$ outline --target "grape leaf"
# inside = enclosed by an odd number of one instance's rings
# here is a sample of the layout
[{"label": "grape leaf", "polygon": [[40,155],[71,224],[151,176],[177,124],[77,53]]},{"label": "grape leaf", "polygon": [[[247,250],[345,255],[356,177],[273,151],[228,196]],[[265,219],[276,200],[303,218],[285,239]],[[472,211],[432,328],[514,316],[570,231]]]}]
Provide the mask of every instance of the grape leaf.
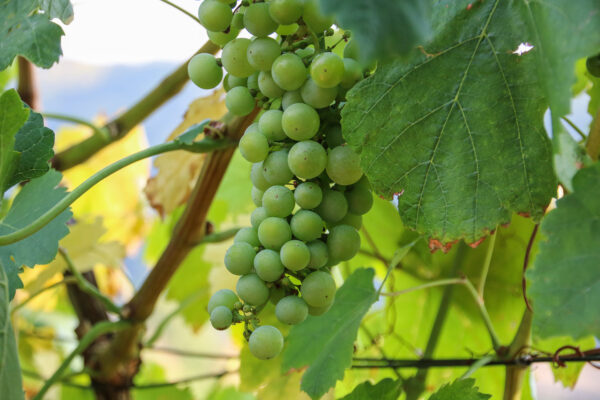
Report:
[{"label": "grape leaf", "polygon": [[397,192],[399,211],[406,226],[437,240],[442,245],[460,239],[473,244],[499,224],[509,223],[511,212],[527,214],[539,220],[555,190],[556,181],[552,169],[552,155],[550,141],[544,131],[542,120],[547,101],[544,97],[536,71],[539,63],[535,51],[519,55],[511,53],[521,42],[533,39],[523,15],[525,6],[499,1],[474,2],[467,8],[467,1],[444,1],[436,5],[432,24],[437,30],[431,43],[422,51],[414,51],[408,59],[398,59],[379,68],[374,75],[356,85],[348,94],[348,101],[342,112],[343,134],[350,145],[361,154],[361,165],[377,192],[389,198]]},{"label": "grape leaf", "polygon": [[2,393],[3,399],[12,400],[17,400],[24,399],[24,394],[22,388],[21,373],[16,342],[10,318],[9,307],[9,287],[7,277],[3,269],[0,268],[0,393]]},{"label": "grape leaf", "polygon": [[4,191],[8,188],[19,158],[19,153],[14,150],[15,141],[15,137],[20,128],[25,124],[29,115],[29,109],[24,106],[17,92],[13,89],[5,92],[0,97],[0,203]]},{"label": "grape leaf", "polygon": [[45,127],[43,119],[40,114],[30,111],[28,119],[16,134],[14,148],[17,152],[21,153],[16,168],[8,185],[9,187],[21,182],[35,178],[46,173],[50,168],[48,162],[54,154],[53,150],[54,140],[54,134],[52,130]]},{"label": "grape leaf", "polygon": [[308,366],[302,379],[301,389],[314,398],[320,397],[344,377],[344,370],[351,365],[353,350],[353,346],[361,320],[378,297],[373,286],[374,269],[363,269],[357,270],[348,277],[336,294],[335,300],[330,310],[322,316],[314,317],[309,316],[306,321],[293,327],[288,335],[286,348],[283,353],[282,370],[287,371],[293,368],[302,368]]},{"label": "grape leaf", "polygon": [[73,19],[74,15],[73,8],[71,4],[70,0],[40,0],[40,6],[43,11],[48,15],[50,19],[58,18],[64,23],[68,25]]},{"label": "grape leaf", "polygon": [[390,400],[396,400],[399,396],[401,392],[402,386],[401,382],[390,378],[386,378],[374,385],[367,381],[360,384],[349,394],[340,400],[362,400],[367,399]]},{"label": "grape leaf", "polygon": [[38,0],[8,0],[0,3],[0,71],[9,66],[17,55],[22,55],[35,64],[43,68],[50,68],[62,54],[61,45],[61,37],[64,33],[61,27],[50,21],[48,15],[34,13],[38,6]]},{"label": "grape leaf", "polygon": [[390,58],[397,54],[405,53],[412,49],[418,44],[422,44],[430,33],[429,16],[430,7],[429,2],[420,0],[401,0],[397,1],[377,0],[320,0],[324,13],[334,15],[341,28],[352,31],[352,38],[358,42],[361,53],[362,61]]},{"label": "grape leaf", "polygon": [[[23,287],[18,275],[23,265],[33,267],[38,264],[47,264],[54,259],[58,250],[58,241],[69,233],[66,223],[72,216],[71,210],[67,209],[41,229],[32,235],[15,243],[0,247],[0,264],[4,269],[8,278],[10,299],[13,298],[17,288]],[[7,214],[0,222],[0,235],[6,235],[30,224],[47,211],[66,195],[66,190],[57,186],[60,182],[62,175],[53,169],[42,176],[34,179],[24,186],[15,198],[11,207]]]},{"label": "grape leaf", "polygon": [[483,394],[479,392],[477,387],[474,387],[475,381],[474,379],[461,379],[453,382],[453,383],[444,385],[435,393],[428,400],[484,400],[490,398],[491,396],[487,394]]},{"label": "grape leaf", "polygon": [[596,162],[593,166],[580,170],[573,179],[574,192],[557,201],[557,207],[547,215],[541,225],[541,232],[547,239],[540,244],[540,250],[531,269],[526,272],[529,283],[528,294],[532,300],[534,309],[533,332],[541,338],[556,336],[570,336],[576,339],[589,335],[598,335],[600,331],[600,316],[597,311],[597,305],[600,301],[600,253],[597,248],[600,240],[600,164]]}]

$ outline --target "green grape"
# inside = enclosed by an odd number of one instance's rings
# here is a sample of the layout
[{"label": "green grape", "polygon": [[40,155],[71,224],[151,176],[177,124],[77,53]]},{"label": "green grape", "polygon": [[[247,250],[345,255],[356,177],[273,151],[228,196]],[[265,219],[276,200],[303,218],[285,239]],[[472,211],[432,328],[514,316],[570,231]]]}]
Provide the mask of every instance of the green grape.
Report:
[{"label": "green grape", "polygon": [[221,59],[223,66],[230,74],[241,78],[248,77],[255,72],[254,68],[249,63],[247,57],[247,49],[251,43],[251,39],[241,38],[236,38],[227,43],[223,49]]},{"label": "green grape", "polygon": [[214,293],[209,300],[207,308],[210,315],[217,306],[225,306],[229,309],[233,311],[235,303],[239,301],[238,297],[232,290],[226,289],[221,289]]},{"label": "green grape", "polygon": [[297,89],[296,91],[291,91],[285,92],[282,98],[282,106],[283,110],[286,110],[290,105],[298,103],[302,103],[302,98],[300,93]]},{"label": "green grape", "polygon": [[289,189],[283,186],[275,185],[265,191],[262,200],[262,206],[266,209],[269,216],[284,218],[291,214],[295,206],[295,202],[293,192]]},{"label": "green grape", "polygon": [[246,86],[247,80],[247,78],[239,78],[234,76],[230,74],[227,74],[223,82],[224,82],[225,90],[228,91],[233,88],[235,87],[242,86]]},{"label": "green grape", "polygon": [[276,305],[282,298],[286,296],[286,292],[284,288],[280,287],[278,287],[272,286],[270,290],[270,295],[269,300],[272,304]]},{"label": "green grape", "polygon": [[305,82],[307,75],[307,70],[301,58],[295,54],[289,53],[281,55],[273,62],[271,70],[272,77],[279,87],[287,91],[291,91],[299,89]]},{"label": "green grape", "polygon": [[253,202],[257,207],[261,207],[263,205],[262,202],[262,198],[265,192],[255,187],[252,187],[251,191],[251,195]]},{"label": "green grape", "polygon": [[262,162],[258,163],[254,163],[251,168],[251,172],[250,176],[253,186],[263,191],[267,190],[271,185],[265,178],[263,172],[263,163]]},{"label": "green grape", "polygon": [[270,15],[277,23],[285,25],[294,23],[302,16],[303,8],[303,0],[272,0],[269,4],[269,11]]},{"label": "green grape", "polygon": [[327,243],[329,254],[331,258],[339,261],[346,261],[351,259],[358,251],[360,247],[360,236],[355,228],[348,225],[339,225],[332,228],[327,239]]},{"label": "green grape", "polygon": [[224,258],[225,265],[229,272],[235,275],[244,275],[250,273],[252,270],[254,258],[256,254],[254,247],[248,243],[242,242],[236,242],[227,251]]},{"label": "green grape", "polygon": [[363,72],[361,64],[355,60],[351,58],[343,58],[344,69],[344,73],[340,85],[343,89],[348,89],[352,87],[359,81],[363,78]]},{"label": "green grape", "polygon": [[261,326],[254,330],[250,336],[249,341],[249,350],[257,359],[266,360],[276,357],[282,351],[284,341],[281,332],[273,326],[265,325],[266,326]]},{"label": "green grape", "polygon": [[354,188],[359,187],[359,186],[364,188],[370,191],[372,190],[371,185],[366,175],[363,175],[360,180],[353,185]]},{"label": "green grape", "polygon": [[260,245],[258,238],[257,229],[250,227],[244,227],[238,231],[234,237],[234,243],[243,242],[250,244],[253,247],[259,247]]},{"label": "green grape", "polygon": [[303,281],[301,287],[301,294],[303,299],[309,306],[318,307],[324,307],[329,305],[333,302],[336,290],[336,285],[334,280],[329,273],[322,271],[315,271],[308,275]]},{"label": "green grape", "polygon": [[357,182],[361,178],[363,173],[360,164],[360,157],[348,146],[338,146],[331,150],[328,157],[328,163],[326,168],[327,174],[332,181],[341,185],[350,185]]},{"label": "green grape", "polygon": [[311,56],[315,53],[315,49],[313,44],[303,48],[296,49],[294,53],[298,56],[303,59],[307,57]]},{"label": "green grape", "polygon": [[257,207],[251,214],[251,223],[252,227],[258,230],[258,229],[261,224],[268,216],[266,209],[263,207]]},{"label": "green grape", "polygon": [[295,201],[301,208],[306,209],[312,209],[317,207],[321,202],[323,198],[323,194],[322,190],[316,183],[312,182],[304,182],[297,186],[294,192]]},{"label": "green grape", "polygon": [[304,269],[308,264],[310,260],[310,252],[306,244],[299,240],[289,240],[281,247],[280,254],[280,258],[283,265],[288,269],[292,271],[298,271]]},{"label": "green grape", "polygon": [[254,259],[254,267],[257,274],[261,279],[267,282],[273,282],[278,280],[284,274],[284,267],[280,259],[279,253],[273,250],[265,249],[258,253]]},{"label": "green grape", "polygon": [[244,116],[250,114],[253,110],[255,106],[255,100],[247,87],[239,86],[233,88],[226,94],[225,99],[225,103],[228,110],[233,114],[237,116]]},{"label": "green grape", "polygon": [[[262,161],[267,157],[269,150],[269,145],[266,137],[258,130],[247,130],[239,141],[239,148],[243,157],[250,162],[256,163]],[[240,87],[234,88],[228,93],[231,93]]]},{"label": "green grape", "polygon": [[276,31],[277,34],[281,36],[285,36],[290,35],[294,33],[298,30],[299,26],[296,22],[288,25],[280,25]]},{"label": "green grape", "polygon": [[328,249],[326,244],[320,240],[315,240],[307,243],[310,253],[310,259],[309,263],[307,267],[313,269],[318,269],[326,265],[328,261]]},{"label": "green grape", "polygon": [[284,149],[282,150],[275,151],[269,154],[263,163],[263,174],[268,183],[274,185],[285,185],[293,178],[293,174],[289,168],[288,163],[288,151]]},{"label": "green grape", "polygon": [[288,165],[291,171],[298,177],[304,179],[309,179],[317,177],[324,171],[327,164],[327,153],[321,144],[311,140],[305,140],[295,144],[290,148],[288,156]]},{"label": "green grape", "polygon": [[352,189],[345,192],[345,195],[348,202],[348,211],[351,213],[361,215],[367,213],[371,208],[373,204],[373,198],[372,194],[369,190],[361,186],[353,187]]},{"label": "green grape", "polygon": [[260,71],[258,78],[258,86],[261,92],[268,97],[272,99],[277,98],[283,96],[284,90],[279,87],[275,82],[272,77],[270,72]]},{"label": "green grape", "polygon": [[308,242],[319,238],[323,231],[324,223],[321,217],[315,212],[308,210],[300,210],[291,218],[290,225],[293,236],[303,241]]},{"label": "green grape", "polygon": [[327,126],[325,139],[326,143],[329,148],[333,148],[341,145],[345,143],[344,139],[343,139],[341,126],[338,124]]},{"label": "green grape", "polygon": [[311,139],[318,131],[320,123],[319,115],[314,108],[306,104],[301,103],[297,103],[290,106],[283,112],[282,121],[282,126],[286,135],[292,139],[299,141]]},{"label": "green grape", "polygon": [[344,62],[338,55],[331,52],[319,53],[312,61],[310,68],[310,74],[312,79],[316,85],[322,88],[332,88],[338,85],[341,81],[344,75]]},{"label": "green grape", "polygon": [[314,307],[309,305],[308,309],[308,313],[312,316],[319,316],[323,314],[328,311],[331,307],[333,303],[331,303],[323,307]]},{"label": "green grape", "polygon": [[214,43],[220,47],[224,47],[229,42],[237,37],[241,29],[233,27],[233,21],[235,21],[237,15],[234,15],[229,31],[226,33],[221,31],[219,32],[211,31],[207,31],[208,38]]},{"label": "green grape", "polygon": [[266,136],[269,141],[280,141],[285,139],[286,137],[282,127],[282,120],[283,112],[280,110],[267,110],[261,116],[258,123],[260,131]]},{"label": "green grape", "polygon": [[283,323],[290,325],[298,324],[304,321],[308,315],[308,306],[304,300],[296,296],[287,296],[281,299],[276,305],[275,314],[278,320]]},{"label": "green grape", "polygon": [[247,55],[248,61],[253,68],[260,71],[270,71],[272,65],[274,61],[281,53],[281,49],[279,43],[275,40],[269,37],[265,37],[263,38],[257,38],[251,42],[252,43],[248,46]]},{"label": "green grape", "polygon": [[259,306],[267,302],[269,295],[269,290],[264,281],[259,278],[254,272],[246,275],[241,276],[238,281],[236,286],[236,290],[240,298],[247,304],[255,306]]},{"label": "green grape", "polygon": [[317,109],[328,107],[336,98],[338,91],[338,87],[328,88],[324,88],[320,87],[311,79],[307,79],[300,91],[303,102]]},{"label": "green grape", "polygon": [[359,215],[348,212],[341,220],[333,224],[331,224],[331,227],[338,225],[348,225],[353,227],[358,230],[362,227],[362,215]]},{"label": "green grape", "polygon": [[333,23],[333,17],[326,16],[322,14],[318,0],[307,0],[304,5],[304,9],[302,17],[307,26],[315,33],[321,33],[330,27]]},{"label": "green grape", "polygon": [[269,13],[269,4],[262,2],[264,3],[254,3],[249,6],[244,13],[243,21],[246,29],[249,32],[253,35],[259,37],[265,37],[272,33],[277,29],[278,25],[271,17]]},{"label": "green grape", "polygon": [[353,59],[357,61],[360,61],[360,51],[359,46],[357,41],[350,39],[346,44],[343,50],[343,57]]},{"label": "green grape", "polygon": [[256,72],[248,77],[247,80],[247,85],[245,85],[249,88],[247,89],[259,91],[258,83],[258,80],[259,72]]},{"label": "green grape", "polygon": [[348,206],[347,201],[343,193],[329,189],[323,190],[323,199],[319,206],[315,210],[327,223],[334,223],[340,221],[346,214],[348,210]]},{"label": "green grape", "polygon": [[234,14],[230,26],[231,29],[236,29],[236,30],[240,31],[244,28],[243,19],[243,12],[239,12]]},{"label": "green grape", "polygon": [[258,228],[258,236],[261,243],[265,248],[273,250],[278,250],[287,242],[292,238],[291,228],[286,220],[278,217],[268,217],[262,221]]},{"label": "green grape", "polygon": [[220,330],[225,330],[231,326],[233,320],[233,316],[232,312],[228,307],[224,306],[216,306],[210,314],[210,320],[211,324],[215,329]]},{"label": "green grape", "polygon": [[199,87],[205,89],[211,89],[217,86],[221,81],[223,74],[221,67],[218,65],[214,56],[210,54],[196,54],[189,62],[187,68],[190,80]]},{"label": "green grape", "polygon": [[600,54],[597,54],[597,55],[590,57],[587,58],[586,62],[586,66],[588,71],[592,76],[596,77],[600,77]]},{"label": "green grape", "polygon": [[228,5],[218,1],[212,0],[204,0],[200,5],[198,12],[198,17],[201,24],[203,26],[209,31],[223,31],[230,25],[233,16],[231,8]]}]

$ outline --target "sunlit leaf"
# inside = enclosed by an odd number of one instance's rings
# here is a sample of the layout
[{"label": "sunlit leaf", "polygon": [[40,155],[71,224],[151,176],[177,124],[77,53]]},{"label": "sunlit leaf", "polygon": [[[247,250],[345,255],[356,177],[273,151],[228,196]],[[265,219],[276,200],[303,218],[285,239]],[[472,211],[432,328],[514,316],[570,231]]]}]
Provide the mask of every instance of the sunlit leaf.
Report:
[{"label": "sunlit leaf", "polygon": [[396,381],[390,378],[386,378],[378,382],[374,385],[368,381],[364,382],[356,387],[353,392],[339,400],[364,400],[368,399],[391,400],[396,400],[401,393],[402,385],[400,381]]},{"label": "sunlit leaf", "polygon": [[446,384],[430,397],[429,400],[485,400],[490,398],[491,396],[487,394],[483,394],[479,392],[477,387],[474,386],[476,380],[472,379],[466,379],[462,380],[457,380],[450,384]]},{"label": "sunlit leaf", "polygon": [[3,93],[0,97],[0,198],[9,186],[19,158],[19,153],[14,150],[15,136],[19,130],[25,123],[29,115],[29,109],[24,106],[18,94],[15,90],[10,90]]}]

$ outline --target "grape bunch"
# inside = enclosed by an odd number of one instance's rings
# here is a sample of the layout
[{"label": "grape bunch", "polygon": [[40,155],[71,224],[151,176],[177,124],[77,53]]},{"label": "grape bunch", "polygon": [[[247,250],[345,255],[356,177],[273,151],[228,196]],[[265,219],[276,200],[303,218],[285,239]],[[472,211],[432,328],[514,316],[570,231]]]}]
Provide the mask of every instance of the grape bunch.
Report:
[{"label": "grape bunch", "polygon": [[[204,0],[199,7],[198,15],[211,40],[223,48],[220,60],[209,54],[198,54],[191,59],[188,68],[190,79],[198,86],[205,89],[216,87],[223,78],[222,66],[227,73],[222,83],[226,91],[225,103],[230,113],[240,116],[250,115],[257,106],[263,109],[255,121],[246,130],[239,143],[241,155],[251,163],[252,199],[257,208],[251,214],[251,227],[242,228],[235,236],[233,245],[226,252],[224,263],[229,272],[239,277],[235,292],[225,289],[217,291],[210,299],[208,310],[213,328],[223,330],[236,323],[244,323],[250,351],[256,358],[267,359],[277,356],[283,347],[283,336],[277,327],[260,324],[257,315],[270,300],[275,306],[275,314],[280,323],[291,325],[301,323],[309,315],[321,315],[329,309],[335,297],[336,285],[330,269],[340,262],[349,260],[359,251],[362,215],[369,211],[373,202],[370,185],[361,169],[359,156],[345,143],[341,133],[340,112],[347,91],[373,68],[358,61],[358,47],[349,37],[349,32],[344,32],[336,45],[327,48],[325,39],[336,34],[332,28],[333,20],[321,13],[316,0],[275,0],[238,3],[225,0]],[[342,57],[331,50],[342,41],[346,43]],[[250,39],[237,37],[243,28],[254,36]]]}]

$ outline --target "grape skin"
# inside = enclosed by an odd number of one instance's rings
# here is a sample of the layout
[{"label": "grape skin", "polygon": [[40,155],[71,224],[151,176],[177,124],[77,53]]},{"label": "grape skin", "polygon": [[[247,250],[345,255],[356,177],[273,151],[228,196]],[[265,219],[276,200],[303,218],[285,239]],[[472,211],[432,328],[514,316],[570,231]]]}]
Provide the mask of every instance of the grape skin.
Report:
[{"label": "grape skin", "polygon": [[315,271],[306,277],[302,283],[301,290],[302,297],[309,306],[318,307],[325,307],[332,303],[335,295],[336,287],[335,282],[329,273],[321,271]]},{"label": "grape skin", "polygon": [[264,281],[259,278],[257,274],[251,273],[246,275],[241,276],[238,281],[236,287],[236,291],[241,299],[248,304],[258,306],[265,304],[269,297],[269,290]]},{"label": "grape skin", "polygon": [[211,324],[215,329],[220,330],[225,330],[231,326],[233,319],[233,315],[231,310],[225,306],[216,306],[210,314],[210,320]]},{"label": "grape skin", "polygon": [[304,269],[308,264],[310,260],[310,252],[305,243],[299,240],[291,240],[282,245],[280,252],[281,263],[288,269],[292,271],[298,271]]},{"label": "grape skin", "polygon": [[324,148],[317,142],[310,140],[295,143],[290,150],[288,156],[288,165],[291,171],[298,177],[304,179],[309,179],[317,177],[324,171],[327,164],[327,154]]},{"label": "grape skin", "polygon": [[211,89],[217,86],[220,82],[223,76],[221,67],[217,63],[215,57],[209,54],[196,54],[189,62],[187,68],[190,80],[199,87],[205,89]]},{"label": "grape skin", "polygon": [[305,182],[297,186],[294,192],[295,201],[298,205],[304,209],[313,209],[317,207],[321,202],[323,198],[323,193],[320,187],[316,183],[312,182]]},{"label": "grape skin", "polygon": [[363,173],[360,164],[360,158],[349,146],[338,146],[331,150],[328,157],[328,163],[326,169],[328,176],[336,183],[342,185],[350,185],[357,182],[361,178]]},{"label": "grape skin", "polygon": [[266,360],[276,357],[281,351],[283,347],[283,337],[281,333],[277,328],[267,325],[259,327],[252,332],[249,339],[249,349],[252,354],[259,359]]},{"label": "grape skin", "polygon": [[209,314],[218,306],[225,306],[232,311],[235,303],[239,301],[238,297],[232,290],[226,289],[221,289],[214,293],[211,297],[208,303],[207,307]]},{"label": "grape skin", "polygon": [[308,315],[308,306],[304,300],[296,296],[288,296],[281,299],[276,306],[275,313],[278,320],[283,323],[290,325],[298,324],[304,321]]},{"label": "grape skin", "polygon": [[297,141],[301,141],[311,139],[318,131],[320,124],[319,116],[315,109],[306,104],[301,103],[297,103],[290,106],[283,112],[282,121],[282,126],[285,133],[288,137]]},{"label": "grape skin", "polygon": [[259,224],[258,233],[259,240],[264,247],[273,250],[279,250],[287,241],[291,240],[292,236],[291,229],[286,220],[276,217],[268,217]]},{"label": "grape skin", "polygon": [[259,252],[254,259],[254,267],[257,274],[261,279],[267,282],[273,282],[279,279],[284,272],[284,267],[280,259],[279,253],[273,250],[265,249]]},{"label": "grape skin", "polygon": [[254,247],[247,243],[241,242],[233,244],[226,252],[224,261],[225,265],[229,272],[235,275],[244,275],[249,273],[252,271],[253,261],[256,253],[255,252]]},{"label": "grape skin", "polygon": [[198,11],[198,17],[201,23],[207,30],[216,32],[225,30],[230,25],[233,15],[231,9],[227,4],[214,0],[204,0],[200,5]]}]

